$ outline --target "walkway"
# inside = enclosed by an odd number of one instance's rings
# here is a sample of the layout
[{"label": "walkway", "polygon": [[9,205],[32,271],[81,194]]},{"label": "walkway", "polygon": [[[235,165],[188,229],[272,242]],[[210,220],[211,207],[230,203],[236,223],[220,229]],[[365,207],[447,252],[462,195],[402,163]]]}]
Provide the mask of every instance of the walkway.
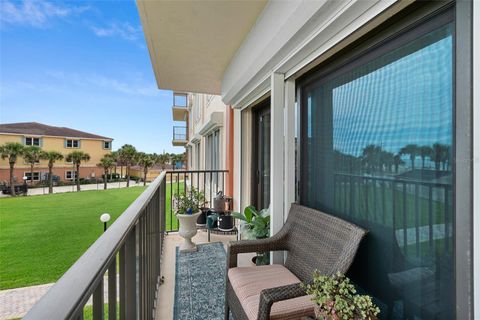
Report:
[{"label": "walkway", "polygon": [[[57,186],[53,188],[53,193],[59,193],[76,192],[76,185],[71,186]],[[99,183],[97,184],[87,184],[81,185],[81,191],[94,190],[103,190],[103,183]],[[28,195],[39,195],[48,194],[48,187],[41,187],[39,188],[32,188],[28,190]],[[108,189],[122,188],[126,188],[126,182],[111,182],[107,184]],[[143,182],[136,183],[135,181],[131,180],[130,183],[130,187],[137,186],[143,186]],[[0,197],[9,197],[9,195],[5,195],[2,193],[0,193]]]}]

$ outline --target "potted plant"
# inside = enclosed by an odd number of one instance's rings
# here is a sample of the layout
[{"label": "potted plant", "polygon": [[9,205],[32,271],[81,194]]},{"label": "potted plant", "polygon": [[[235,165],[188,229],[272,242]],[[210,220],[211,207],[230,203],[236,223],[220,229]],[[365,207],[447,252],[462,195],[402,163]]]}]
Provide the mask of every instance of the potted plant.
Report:
[{"label": "potted plant", "polygon": [[180,252],[193,252],[197,250],[195,243],[191,239],[196,235],[197,231],[196,221],[202,213],[199,207],[205,202],[203,191],[201,192],[192,187],[191,192],[187,192],[175,195],[174,197],[175,201],[175,214],[180,223],[179,230],[179,235],[184,238],[184,243],[180,247]]},{"label": "potted plant", "polygon": [[[238,212],[233,212],[231,216],[244,222],[241,226],[241,233],[245,239],[263,239],[268,237],[270,232],[270,218],[269,209],[263,209],[258,212],[254,206],[249,206],[245,208],[245,209],[243,214]],[[257,265],[264,265],[269,264],[269,252],[264,252],[256,254],[258,255],[251,260]]]},{"label": "potted plant", "polygon": [[323,320],[376,320],[380,310],[372,301],[371,297],[367,295],[361,295],[357,294],[355,287],[345,275],[338,273],[332,276],[324,276],[315,271],[312,284],[302,285],[306,289],[306,293],[311,296],[312,301],[315,303],[315,315],[316,319]]}]

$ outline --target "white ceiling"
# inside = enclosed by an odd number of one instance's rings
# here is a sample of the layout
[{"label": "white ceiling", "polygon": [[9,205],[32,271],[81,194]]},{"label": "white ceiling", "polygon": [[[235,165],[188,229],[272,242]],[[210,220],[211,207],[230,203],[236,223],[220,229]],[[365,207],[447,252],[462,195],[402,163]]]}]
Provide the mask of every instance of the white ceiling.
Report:
[{"label": "white ceiling", "polygon": [[220,1],[155,1],[137,0],[137,5],[140,15],[158,87],[175,91],[221,94],[221,82],[226,69],[238,49],[255,23],[266,4],[267,0],[245,1],[224,0]]}]

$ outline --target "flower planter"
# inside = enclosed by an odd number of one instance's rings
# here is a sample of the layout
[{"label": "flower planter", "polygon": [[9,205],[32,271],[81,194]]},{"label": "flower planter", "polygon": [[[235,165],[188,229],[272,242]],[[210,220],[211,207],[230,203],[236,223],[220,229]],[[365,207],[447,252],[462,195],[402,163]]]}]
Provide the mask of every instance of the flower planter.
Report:
[{"label": "flower planter", "polygon": [[198,218],[203,212],[199,211],[191,215],[185,214],[177,214],[176,216],[179,221],[180,225],[179,230],[179,235],[184,238],[184,242],[180,247],[180,252],[193,252],[197,251],[196,245],[191,239],[197,234],[197,229],[196,222]]}]

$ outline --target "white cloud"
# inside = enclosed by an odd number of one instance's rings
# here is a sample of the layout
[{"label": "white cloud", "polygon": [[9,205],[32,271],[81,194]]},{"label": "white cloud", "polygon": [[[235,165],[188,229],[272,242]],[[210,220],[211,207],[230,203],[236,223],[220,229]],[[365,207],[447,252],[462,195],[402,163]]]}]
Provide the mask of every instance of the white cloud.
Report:
[{"label": "white cloud", "polygon": [[38,28],[45,28],[51,20],[57,18],[65,18],[74,14],[79,14],[89,9],[87,6],[71,6],[59,5],[56,3],[45,1],[25,0],[19,3],[6,0],[2,0],[0,7],[0,21],[2,25],[13,25],[28,26]]},{"label": "white cloud", "polygon": [[91,26],[91,30],[99,37],[119,37],[128,40],[133,41],[138,40],[141,35],[141,26],[135,27],[128,23],[124,23],[120,25],[112,22],[109,26],[103,27]]}]

